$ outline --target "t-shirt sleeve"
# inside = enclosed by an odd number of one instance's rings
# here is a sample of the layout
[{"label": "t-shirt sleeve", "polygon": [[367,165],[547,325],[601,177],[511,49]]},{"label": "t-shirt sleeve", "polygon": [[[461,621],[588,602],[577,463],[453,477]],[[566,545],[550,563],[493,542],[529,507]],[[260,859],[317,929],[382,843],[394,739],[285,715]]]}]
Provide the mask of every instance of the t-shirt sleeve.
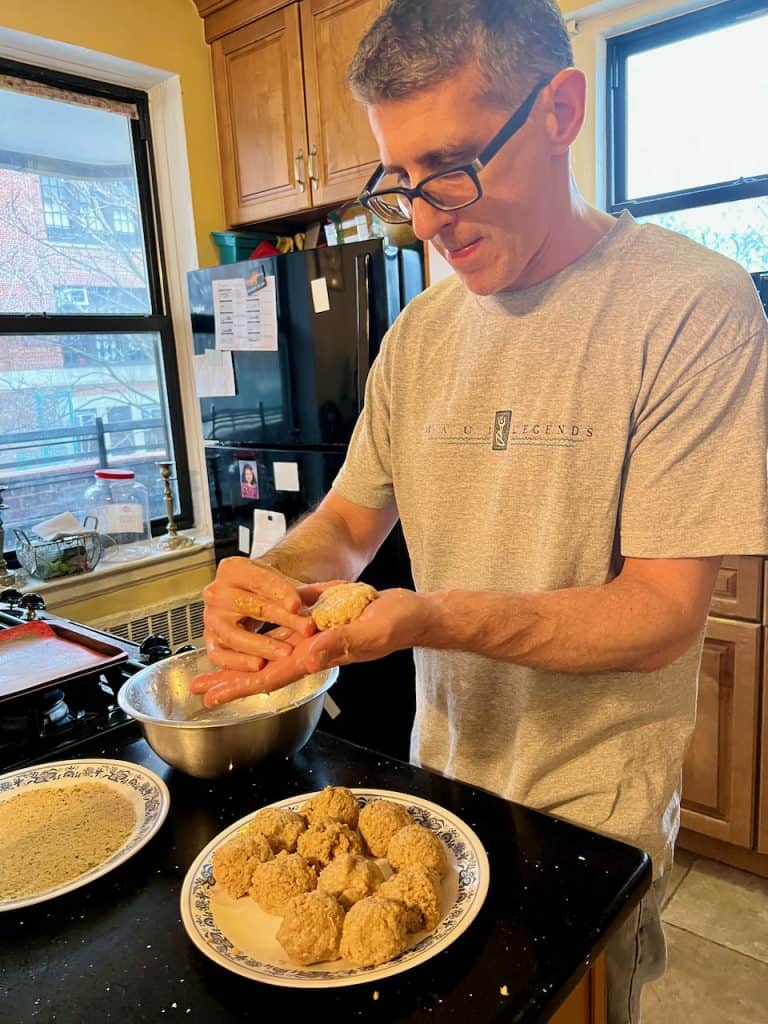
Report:
[{"label": "t-shirt sleeve", "polygon": [[619,520],[622,555],[626,557],[661,558],[768,553],[768,491],[766,479],[766,453],[768,446],[768,323],[753,320],[754,334],[651,400],[635,422],[630,440]]},{"label": "t-shirt sleeve", "polygon": [[392,472],[391,433],[390,426],[392,361],[397,323],[384,339],[379,355],[375,359],[368,376],[363,407],[352,436],[344,463],[332,486],[333,490],[349,501],[367,508],[382,509],[395,503]]}]

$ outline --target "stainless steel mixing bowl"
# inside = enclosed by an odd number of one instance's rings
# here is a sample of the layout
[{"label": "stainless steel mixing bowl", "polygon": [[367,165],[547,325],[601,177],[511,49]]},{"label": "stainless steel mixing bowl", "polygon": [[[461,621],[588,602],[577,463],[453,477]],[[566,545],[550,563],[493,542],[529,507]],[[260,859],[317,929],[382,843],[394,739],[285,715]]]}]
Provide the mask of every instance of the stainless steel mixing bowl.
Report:
[{"label": "stainless steel mixing bowl", "polygon": [[337,679],[338,667],[308,676],[271,694],[257,694],[211,709],[204,708],[202,698],[189,693],[189,684],[196,675],[214,670],[204,651],[195,651],[169,658],[139,671],[125,683],[118,693],[120,707],[140,723],[146,740],[159,757],[182,772],[201,778],[216,778],[242,767],[249,767],[270,756],[290,756],[304,746],[314,732],[321,714],[326,693]]}]

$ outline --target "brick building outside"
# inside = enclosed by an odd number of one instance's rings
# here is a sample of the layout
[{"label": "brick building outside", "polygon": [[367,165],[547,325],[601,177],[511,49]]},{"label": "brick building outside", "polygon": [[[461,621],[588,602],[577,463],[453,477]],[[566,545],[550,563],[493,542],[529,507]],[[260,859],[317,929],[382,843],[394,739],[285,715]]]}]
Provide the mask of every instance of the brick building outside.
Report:
[{"label": "brick building outside", "polygon": [[[132,467],[150,490],[154,515],[163,515],[162,491],[154,461],[168,457],[159,339],[150,334],[73,334],[0,336],[0,483],[6,500],[6,548],[13,546],[12,526],[29,525],[65,510],[83,515],[83,492],[99,465]],[[0,314],[139,315],[150,313],[145,276],[143,242],[132,178],[99,180],[58,177],[0,166]]]}]

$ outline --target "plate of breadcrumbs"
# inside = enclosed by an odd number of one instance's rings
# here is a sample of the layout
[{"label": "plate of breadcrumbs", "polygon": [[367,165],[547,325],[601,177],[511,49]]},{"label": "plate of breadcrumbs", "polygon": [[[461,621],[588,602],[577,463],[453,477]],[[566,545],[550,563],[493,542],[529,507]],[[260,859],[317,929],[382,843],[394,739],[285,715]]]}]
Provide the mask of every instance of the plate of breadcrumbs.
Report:
[{"label": "plate of breadcrumbs", "polygon": [[76,760],[56,762],[22,769],[0,776],[0,911],[15,910],[60,896],[87,884],[117,867],[142,848],[163,824],[171,802],[166,784],[152,771],[120,760]]},{"label": "plate of breadcrumbs", "polygon": [[235,973],[262,983],[299,988],[337,987],[371,982],[408,970],[441,952],[467,930],[481,909],[489,887],[488,857],[477,835],[465,822],[441,807],[420,798],[387,790],[328,787],[257,809],[220,833],[202,850],[187,873],[181,892],[181,919],[192,942],[212,960]]}]

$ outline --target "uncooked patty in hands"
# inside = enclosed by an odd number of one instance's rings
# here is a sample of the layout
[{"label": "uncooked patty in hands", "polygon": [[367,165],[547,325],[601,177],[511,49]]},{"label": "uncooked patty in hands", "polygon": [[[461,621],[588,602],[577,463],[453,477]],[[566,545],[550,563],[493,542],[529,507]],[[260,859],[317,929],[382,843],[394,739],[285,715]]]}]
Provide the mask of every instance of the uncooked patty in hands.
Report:
[{"label": "uncooked patty in hands", "polygon": [[311,610],[311,615],[318,629],[323,630],[345,625],[357,619],[369,604],[379,596],[374,588],[364,583],[345,583],[331,587],[323,593]]}]

